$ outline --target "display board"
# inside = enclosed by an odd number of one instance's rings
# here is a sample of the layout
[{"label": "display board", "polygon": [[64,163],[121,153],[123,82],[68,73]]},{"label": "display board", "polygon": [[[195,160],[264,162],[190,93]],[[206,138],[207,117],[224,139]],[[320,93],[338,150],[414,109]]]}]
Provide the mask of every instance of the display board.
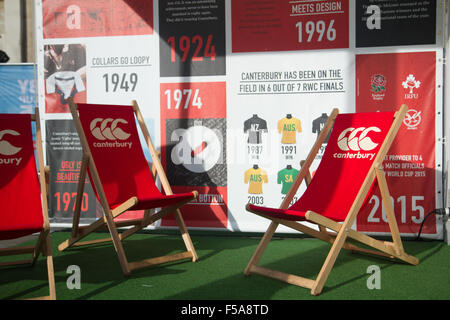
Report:
[{"label": "display board", "polygon": [[[333,108],[338,108],[341,113],[396,110],[404,102],[410,109],[397,137],[383,164],[385,168],[401,234],[407,236],[416,235],[426,214],[435,208],[442,207],[442,96],[442,3],[434,1],[331,0],[265,1],[231,0],[178,0],[174,1],[102,0],[44,0],[36,2],[37,42],[39,103],[46,135],[47,162],[56,166],[50,199],[52,223],[59,223],[70,218],[76,184],[71,182],[76,176],[81,154],[76,145],[67,104],[68,96],[79,102],[106,104],[128,104],[137,99],[175,193],[198,190],[200,196],[182,211],[189,228],[231,231],[264,232],[269,221],[244,211],[247,203],[279,207],[300,169],[300,161],[305,158]],[[366,233],[384,234],[388,229],[378,190],[374,190],[355,223],[355,228]],[[432,216],[424,224],[421,234],[431,238],[442,238],[442,222]],[[95,196],[88,190],[86,194],[83,216],[86,222],[99,216]],[[54,138],[65,135],[72,138],[64,148],[56,148]],[[169,217],[150,228],[171,228],[176,222]],[[326,142],[311,166],[313,172],[320,162]],[[298,199],[306,188],[303,183],[294,199]],[[64,183],[58,183],[57,175],[65,178]],[[279,228],[278,232],[292,232],[287,228]]]}]

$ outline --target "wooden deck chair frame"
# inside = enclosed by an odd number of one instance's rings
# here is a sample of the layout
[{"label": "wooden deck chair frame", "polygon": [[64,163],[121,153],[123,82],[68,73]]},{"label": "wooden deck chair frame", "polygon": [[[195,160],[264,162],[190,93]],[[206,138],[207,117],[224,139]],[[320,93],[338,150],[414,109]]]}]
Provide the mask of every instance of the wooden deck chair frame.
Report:
[{"label": "wooden deck chair frame", "polygon": [[31,253],[31,259],[6,262],[0,263],[0,266],[13,266],[29,264],[29,265],[33,266],[41,253],[46,257],[47,271],[48,275],[49,295],[30,299],[31,300],[55,300],[56,296],[54,272],[52,249],[50,239],[50,225],[48,215],[48,201],[47,194],[46,171],[48,172],[48,168],[44,167],[43,156],[42,137],[39,116],[39,109],[35,107],[35,114],[31,114],[31,121],[35,121],[36,125],[36,141],[38,161],[39,171],[39,180],[41,193],[43,221],[44,221],[42,230],[39,234],[36,244],[31,246],[27,246],[4,248],[0,249],[0,256],[6,256],[26,254]]},{"label": "wooden deck chair frame", "polygon": [[[145,210],[143,218],[120,221],[114,221],[114,219],[135,205],[138,201],[137,197],[132,197],[113,209],[109,206],[94,160],[90,155],[90,150],[78,113],[78,106],[70,97],[68,101],[75,125],[79,135],[82,147],[83,153],[74,212],[71,237],[58,246],[58,250],[62,251],[72,247],[76,247],[112,241],[124,275],[128,277],[133,270],[183,259],[192,259],[192,263],[199,259],[183,219],[179,208],[197,197],[198,193],[194,190],[192,199],[185,200],[164,208],[157,213],[151,214],[151,210]],[[121,241],[127,238],[170,213],[174,214],[186,248],[184,252],[132,262],[128,262]],[[79,225],[83,191],[88,167],[89,166],[94,185],[97,191],[100,202],[105,216],[86,226]],[[165,194],[169,196],[173,193],[158,155],[144,121],[137,102],[133,99],[132,104],[134,113],[146,141],[153,163],[152,174],[158,176]],[[108,228],[111,237],[95,240],[79,241],[89,234],[103,228]],[[134,226],[119,234],[118,227]]]},{"label": "wooden deck chair frame", "polygon": [[[246,210],[271,220],[270,224],[243,273],[248,276],[253,273],[270,277],[292,284],[310,289],[312,295],[319,295],[321,292],[339,253],[342,248],[357,252],[368,253],[399,260],[414,265],[419,263],[418,259],[405,253],[402,243],[392,204],[386,179],[382,166],[382,162],[398,131],[408,109],[406,105],[402,105],[400,109],[395,113],[395,119],[361,187],[345,220],[341,223],[336,222],[315,212],[307,211],[305,215],[305,221],[318,225],[318,231],[298,222],[274,218],[251,210],[247,204]],[[327,242],[332,245],[330,250],[315,280],[264,268],[257,265],[260,259],[277,228],[280,224]],[[392,241],[381,241],[356,231],[351,228],[375,178],[377,179],[386,213],[390,230],[392,237]],[[287,209],[303,180],[308,184],[311,179],[309,169],[317,153],[328,135],[339,112],[338,109],[334,109],[327,122],[307,157],[302,163],[300,171],[290,190],[279,209]],[[347,241],[350,239],[362,243],[377,250],[362,248]],[[334,232],[326,231],[329,229]]]}]

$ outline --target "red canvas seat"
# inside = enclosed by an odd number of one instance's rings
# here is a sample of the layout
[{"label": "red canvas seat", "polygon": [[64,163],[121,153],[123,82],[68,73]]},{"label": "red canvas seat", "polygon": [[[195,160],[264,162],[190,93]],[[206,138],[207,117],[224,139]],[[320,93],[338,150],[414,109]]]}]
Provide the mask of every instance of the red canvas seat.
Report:
[{"label": "red canvas seat", "polygon": [[[363,183],[365,178],[377,155],[394,119],[394,112],[377,112],[375,113],[343,114],[337,115],[325,152],[313,178],[299,200],[287,209],[278,209],[258,207],[253,205],[248,206],[251,210],[263,212],[274,217],[289,220],[305,221],[305,215],[308,210],[316,212],[326,217],[338,222],[344,221]],[[343,173],[352,173],[346,174],[347,178],[343,178]]]},{"label": "red canvas seat", "polygon": [[[59,249],[64,250],[72,246],[76,246],[113,240],[123,272],[126,276],[134,269],[163,262],[189,258],[195,261],[197,257],[188,233],[183,221],[179,208],[197,197],[197,191],[179,194],[173,194],[136,102],[131,106],[118,105],[76,104],[69,98],[69,103],[74,121],[79,135],[83,150],[83,159],[80,175],[77,202],[81,204],[82,190],[84,186],[85,176],[87,171],[95,192],[105,214],[105,219],[100,219],[86,227],[79,227],[80,204],[75,207],[73,229],[71,238],[60,244]],[[122,245],[122,240],[161,218],[167,214],[174,214],[179,224],[187,250],[183,253],[161,258],[148,259],[144,261],[128,263]],[[136,124],[137,119],[151,155],[154,168],[162,187],[162,192],[158,188],[142,149]],[[101,240],[80,242],[79,240],[95,230],[107,226],[111,234],[111,238]],[[127,219],[120,221],[115,221],[123,212],[136,210],[144,210],[144,217],[137,219]],[[133,224],[134,227],[120,234],[118,233],[117,227]],[[159,212],[150,212],[160,208]]]},{"label": "red canvas seat", "polygon": [[0,201],[1,205],[0,218],[0,240],[16,238],[26,235],[41,231],[43,226],[43,220],[40,190],[34,154],[33,142],[31,128],[31,115],[27,114],[2,114],[0,120]]},{"label": "red canvas seat", "polygon": [[[163,195],[157,187],[142,150],[132,106],[91,105],[78,103],[78,108],[80,120],[83,127],[87,131],[86,138],[92,155],[97,165],[97,170],[110,207],[114,208],[132,197],[137,197],[137,204],[127,210],[139,210],[155,208],[171,205],[186,199],[192,199],[194,193]],[[89,175],[92,181],[91,171],[88,167]],[[103,118],[105,114],[113,118]]]},{"label": "red canvas seat", "polygon": [[[308,156],[303,166],[280,208],[270,208],[248,204],[246,210],[272,220],[271,224],[246,269],[244,274],[258,273],[309,288],[312,294],[319,295],[341,247],[357,251],[364,251],[345,241],[347,237],[355,239],[397,258],[412,264],[417,264],[419,260],[404,253],[393,210],[382,166],[386,154],[401,124],[407,109],[405,105],[397,112],[385,112],[341,114],[335,109]],[[261,268],[256,265],[279,224],[283,224],[287,226],[333,244],[328,257],[316,281]],[[351,227],[360,209],[368,198],[375,183],[379,186],[386,209],[393,238],[393,244],[383,243],[354,231]],[[320,163],[312,179],[310,179],[309,168],[329,132],[333,128]],[[303,180],[307,180],[307,188],[295,203],[289,206]],[[298,222],[309,222],[319,225],[319,231],[306,226]],[[337,232],[330,235],[326,228]]]},{"label": "red canvas seat", "polygon": [[[52,254],[50,244],[47,205],[47,197],[45,187],[45,177],[42,155],[42,147],[39,121],[38,117],[28,114],[0,114],[0,236],[0,240],[7,240],[19,238],[30,234],[39,233],[38,242],[36,246],[0,249],[0,256],[27,253],[32,253],[31,260],[2,263],[0,265],[11,265],[27,263],[34,264],[41,250],[47,257],[47,263],[50,295],[41,298],[54,299],[55,295]],[[36,121],[37,157],[41,176],[39,181],[34,149],[31,124],[33,119]],[[35,115],[39,115],[38,108]]]},{"label": "red canvas seat", "polygon": [[289,209],[285,209],[265,207],[259,206],[252,204],[248,204],[247,208],[248,208],[249,211],[255,211],[268,216],[278,219],[283,219],[293,221],[304,221],[305,219],[305,211],[298,211]]}]

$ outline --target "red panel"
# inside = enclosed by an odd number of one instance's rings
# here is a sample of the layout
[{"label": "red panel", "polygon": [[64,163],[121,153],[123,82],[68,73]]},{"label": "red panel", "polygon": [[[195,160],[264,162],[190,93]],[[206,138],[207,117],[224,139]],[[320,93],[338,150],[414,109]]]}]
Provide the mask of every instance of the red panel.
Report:
[{"label": "red panel", "polygon": [[[435,161],[435,132],[436,58],[435,52],[415,52],[409,53],[369,54],[356,56],[356,112],[396,110],[401,104],[407,104],[409,110],[390,151],[383,163],[399,227],[400,233],[417,233],[425,215],[436,207],[436,201],[435,178],[436,174]],[[367,205],[358,216],[357,223],[358,230],[372,232],[389,232],[386,215],[382,209],[380,191],[375,189]],[[426,221],[421,233],[432,234],[436,233],[436,218],[432,214]]]},{"label": "red panel", "polygon": [[144,1],[138,0],[71,0],[70,2],[65,0],[43,0],[43,16],[44,38],[75,38],[105,36],[140,35],[153,34],[153,0],[148,0]]},{"label": "red panel", "polygon": [[[194,189],[199,192],[199,198],[180,209],[182,214],[185,223],[189,227],[227,228],[227,187],[200,187],[202,186],[193,187],[173,186],[172,190],[178,193],[189,192]],[[175,219],[173,215],[168,215],[162,221],[162,226],[177,226]]]},{"label": "red panel", "polygon": [[232,52],[239,52],[275,51],[349,48],[349,5],[348,0],[319,0],[287,1],[283,0],[261,1],[252,1],[232,0]]},{"label": "red panel", "polygon": [[[181,209],[186,226],[199,227],[222,228],[227,227],[227,203],[226,164],[219,161],[212,166],[198,171],[192,171],[188,169],[190,163],[174,163],[168,148],[175,143],[170,139],[174,131],[168,134],[168,130],[184,130],[192,128],[183,127],[173,128],[166,124],[173,119],[181,120],[178,125],[182,126],[189,121],[199,122],[206,121],[216,121],[216,126],[223,125],[226,120],[226,82],[194,82],[190,83],[162,83],[160,87],[161,111],[161,160],[167,171],[169,164],[173,169],[182,168],[178,172],[167,172],[173,191],[182,193],[197,190],[200,198]],[[213,148],[213,143],[209,144],[204,141],[200,141],[192,147],[188,154],[189,161],[202,154],[210,154],[210,148],[226,155],[225,146],[226,133],[215,133],[224,135],[216,141],[217,150]],[[211,178],[220,180],[221,184],[203,180],[194,186],[192,181],[199,181],[195,179],[206,175]],[[172,226],[177,224],[172,216],[167,216],[162,221],[162,226]],[[204,128],[207,132],[212,133],[214,128]]]}]

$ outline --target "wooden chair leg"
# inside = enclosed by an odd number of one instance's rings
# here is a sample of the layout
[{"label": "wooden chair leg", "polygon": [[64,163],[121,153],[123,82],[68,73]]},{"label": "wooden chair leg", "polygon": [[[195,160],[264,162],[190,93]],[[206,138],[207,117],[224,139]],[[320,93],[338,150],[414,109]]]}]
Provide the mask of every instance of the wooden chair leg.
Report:
[{"label": "wooden chair leg", "polygon": [[115,224],[110,211],[108,209],[108,212],[105,212],[105,216],[107,225],[111,236],[112,241],[122,269],[123,273],[125,276],[129,276],[131,272],[128,261],[127,260],[124,249],[121,241]]},{"label": "wooden chair leg", "polygon": [[337,236],[319,273],[311,290],[311,295],[318,295],[320,294],[327,279],[333,267],[339,253],[343,246],[345,242],[347,237],[346,233],[344,229],[342,229]]},{"label": "wooden chair leg", "polygon": [[41,252],[43,252],[44,246],[43,248],[43,243],[45,239],[44,236],[44,232],[41,232],[38,237],[38,239],[35,245],[35,248],[32,254],[31,265],[34,265],[38,258]]},{"label": "wooden chair leg", "polygon": [[244,271],[244,275],[248,276],[252,273],[251,272],[252,267],[257,265],[259,261],[267,246],[276,230],[279,224],[273,221],[272,221],[264,235],[261,240],[256,250],[253,255]]},{"label": "wooden chair leg", "polygon": [[84,227],[83,226],[83,230],[79,230],[79,232],[77,232],[77,236],[71,236],[70,238],[59,244],[58,249],[59,251],[63,251],[72,246],[77,242],[82,239],[89,234],[96,230],[101,228],[105,226],[105,222],[104,218],[100,218],[88,226]]},{"label": "wooden chair leg", "polygon": [[49,299],[54,300],[56,299],[55,278],[54,273],[54,269],[52,251],[50,240],[50,234],[48,234],[46,238],[45,244],[46,248],[45,247],[46,255],[48,276],[49,290]]},{"label": "wooden chair leg", "polygon": [[386,210],[386,214],[388,221],[388,223],[391,233],[395,251],[399,255],[403,254],[404,251],[397,222],[395,216],[394,209],[392,204],[384,170],[380,167],[375,167],[377,177],[382,198],[382,202]]},{"label": "wooden chair leg", "polygon": [[76,237],[78,235],[79,227],[80,216],[81,212],[81,208],[83,197],[83,193],[85,184],[87,169],[89,161],[89,157],[84,154],[83,155],[82,162],[80,170],[80,172],[77,189],[77,194],[74,213],[73,220],[72,233],[72,237]]},{"label": "wooden chair leg", "polygon": [[190,237],[180,211],[178,208],[174,213],[176,221],[180,229],[182,236],[184,242],[187,250],[188,251],[192,253],[192,261],[194,262],[198,260],[198,257],[194,246]]}]

